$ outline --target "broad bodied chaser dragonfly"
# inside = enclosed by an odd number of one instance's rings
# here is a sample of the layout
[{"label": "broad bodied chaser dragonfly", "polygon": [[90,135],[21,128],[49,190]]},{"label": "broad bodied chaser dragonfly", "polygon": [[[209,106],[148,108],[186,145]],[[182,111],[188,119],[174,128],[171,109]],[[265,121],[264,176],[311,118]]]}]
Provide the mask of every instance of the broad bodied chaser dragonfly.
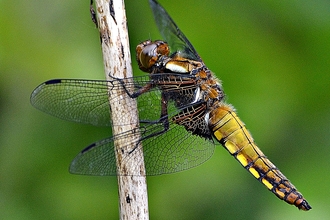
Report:
[{"label": "broad bodied chaser dragonfly", "polygon": [[[148,40],[143,42],[137,46],[136,51],[139,69],[150,74],[145,76],[133,77],[128,80],[113,78],[109,81],[93,80],[63,79],[50,80],[43,83],[34,90],[31,96],[31,104],[40,110],[65,120],[101,126],[111,126],[109,99],[120,102],[121,96],[111,96],[108,91],[119,89],[126,91],[129,97],[137,100],[140,124],[141,138],[135,142],[142,142],[146,171],[146,175],[158,175],[182,171],[199,165],[211,157],[215,148],[215,142],[219,143],[249,172],[279,198],[303,210],[310,210],[311,207],[301,194],[294,186],[262,152],[256,145],[251,135],[237,115],[233,107],[224,101],[225,96],[220,81],[206,66],[192,45],[160,4],[154,0],[149,0],[158,27],[166,42],[161,40],[154,41]],[[136,131],[128,131],[92,144],[79,153],[70,165],[70,172],[75,174],[96,175],[140,175],[137,173],[117,173],[115,160],[114,141],[120,139],[124,140]]]}]

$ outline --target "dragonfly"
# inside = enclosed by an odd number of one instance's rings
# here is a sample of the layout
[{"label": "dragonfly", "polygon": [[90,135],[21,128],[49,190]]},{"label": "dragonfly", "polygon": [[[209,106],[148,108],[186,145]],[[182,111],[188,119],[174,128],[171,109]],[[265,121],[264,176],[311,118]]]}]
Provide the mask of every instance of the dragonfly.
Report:
[{"label": "dragonfly", "polygon": [[[310,210],[311,207],[302,195],[295,187],[265,155],[257,146],[250,133],[237,115],[233,106],[225,102],[225,97],[220,80],[206,66],[190,42],[161,5],[155,0],[149,0],[154,17],[159,30],[165,40],[147,40],[139,44],[136,48],[136,58],[140,69],[148,74],[144,76],[138,76],[127,79],[110,78],[110,80],[56,79],[47,81],[39,85],[31,94],[31,102],[34,107],[49,114],[65,120],[99,126],[120,126],[126,123],[125,119],[120,120],[120,114],[116,115],[119,119],[117,124],[111,123],[109,100],[120,103],[122,96],[111,95],[108,90],[124,90],[130,98],[137,101],[140,126],[138,130],[134,129],[119,134],[96,142],[88,146],[75,157],[70,166],[70,172],[75,174],[94,175],[139,175],[138,169],[125,173],[117,173],[114,140],[124,140],[139,131],[141,135],[138,139],[133,139],[136,148],[143,146],[142,154],[145,161],[146,175],[157,175],[178,172],[200,165],[210,158],[214,152],[216,143],[220,144],[250,173],[280,199],[303,210]],[[122,160],[131,160],[130,152]]]}]

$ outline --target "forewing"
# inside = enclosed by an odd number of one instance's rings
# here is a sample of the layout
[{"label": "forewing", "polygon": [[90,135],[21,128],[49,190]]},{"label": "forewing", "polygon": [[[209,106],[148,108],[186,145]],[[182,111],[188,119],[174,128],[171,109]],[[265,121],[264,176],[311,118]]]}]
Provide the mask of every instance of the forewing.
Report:
[{"label": "forewing", "polygon": [[45,82],[40,85],[32,92],[30,101],[33,106],[42,111],[59,118],[75,122],[84,123],[95,125],[106,126],[110,126],[110,115],[108,97],[108,84],[106,81],[88,80],[62,79],[57,79],[51,80]]},{"label": "forewing", "polygon": [[150,5],[158,28],[162,36],[165,40],[170,46],[172,52],[176,53],[178,56],[198,61],[202,62],[200,57],[190,42],[186,37],[181,31],[169,15],[161,5],[157,1],[153,0],[149,0]]},{"label": "forewing", "polygon": [[[125,80],[114,79],[110,81],[94,80],[60,79],[50,80],[41,84],[32,92],[30,101],[33,106],[46,113],[65,120],[99,126],[111,126],[110,115],[109,99],[118,102],[124,98],[125,92],[133,93],[150,82],[149,76],[144,76],[140,77],[136,77]],[[154,87],[137,98],[141,101],[138,105],[141,116],[141,120],[150,120],[160,117],[160,91]],[[109,89],[122,91],[119,95],[109,97]],[[118,120],[119,125],[122,125],[120,120]],[[134,107],[127,106],[129,109]]]}]

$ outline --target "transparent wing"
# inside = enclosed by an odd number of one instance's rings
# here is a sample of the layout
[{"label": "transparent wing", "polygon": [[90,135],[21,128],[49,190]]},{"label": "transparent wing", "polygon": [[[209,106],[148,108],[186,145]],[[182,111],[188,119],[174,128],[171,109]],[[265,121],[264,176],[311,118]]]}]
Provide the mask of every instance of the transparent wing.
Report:
[{"label": "transparent wing", "polygon": [[[151,89],[136,97],[138,105],[140,124],[140,130],[147,175],[155,175],[180,171],[196,166],[204,162],[213,154],[214,146],[210,134],[206,132],[203,136],[187,131],[185,127],[176,123],[174,118],[187,113],[182,111],[191,106],[192,100],[194,100],[196,88],[195,81],[191,82],[188,75],[162,73],[149,76],[131,78],[127,80],[114,79],[109,81],[85,80],[71,80],[63,79],[47,81],[36,88],[31,95],[31,103],[37,108],[47,113],[66,120],[97,125],[110,125],[110,108],[108,102],[109,97],[108,93],[109,89],[114,90],[120,89],[130,93],[138,91],[146,85],[150,85]],[[81,152],[73,161],[70,168],[71,173],[93,175],[116,175],[115,155],[113,141],[118,140],[125,142],[128,136],[133,135],[134,130],[94,143]],[[123,96],[109,96],[113,101],[120,102]],[[129,160],[135,154],[127,153],[123,160]],[[165,131],[164,119],[168,119],[169,129]],[[140,175],[135,171],[131,173],[121,173],[118,175]],[[140,140],[134,140],[133,143],[126,143],[127,146],[139,144]],[[163,98],[167,99],[166,112],[164,112]],[[120,119],[120,111],[116,117]],[[201,126],[194,123],[199,127],[205,127],[205,124]],[[126,120],[119,121],[119,125]],[[207,123],[203,119],[201,123]]]},{"label": "transparent wing", "polygon": [[[214,144],[212,139],[207,139],[200,136],[194,135],[186,131],[184,127],[170,122],[170,129],[163,134],[144,139],[143,138],[155,133],[163,130],[164,128],[163,123],[147,123],[140,128],[142,137],[143,157],[135,154],[126,152],[125,157],[122,159],[125,161],[129,160],[133,155],[139,158],[144,158],[147,175],[156,175],[172,173],[188,169],[199,165],[209,159],[212,155],[214,151]],[[89,146],[75,157],[70,166],[70,172],[75,174],[96,175],[139,175],[138,168],[141,161],[136,163],[137,170],[130,173],[122,173],[118,174],[116,170],[116,162],[114,146],[114,140],[125,140],[129,136],[133,135],[134,131],[128,131],[117,136],[105,139],[95,143]],[[135,140],[133,144],[137,144],[139,140]],[[125,145],[121,148],[126,149]],[[127,143],[129,146],[131,143]]]},{"label": "transparent wing", "polygon": [[[30,100],[32,105],[38,109],[46,113],[65,120],[81,123],[90,124],[98,126],[111,126],[110,115],[109,99],[118,102],[124,97],[120,95],[109,97],[109,90],[115,90],[126,91],[132,94],[146,85],[151,85],[151,89],[142,94],[137,97],[139,116],[141,122],[159,120],[161,113],[161,96],[162,92],[166,96],[171,96],[185,103],[189,103],[193,98],[196,87],[193,82],[190,86],[180,86],[180,84],[173,84],[169,78],[172,78],[189,81],[190,76],[170,73],[172,74],[161,73],[163,74],[153,74],[153,79],[150,79],[150,76],[142,76],[134,77],[123,80],[114,78],[110,81],[94,80],[66,79],[56,79],[47,81],[41,84],[32,92]],[[175,106],[169,106],[168,112],[174,114],[179,111]],[[124,118],[121,122],[119,114],[118,125],[123,125]],[[161,83],[162,89],[158,88]],[[132,107],[126,106],[130,109]]]},{"label": "transparent wing", "polygon": [[[127,91],[132,91],[132,93],[150,82],[150,76],[144,76],[131,78],[123,83],[123,81],[115,78],[110,81],[94,80],[60,79],[50,80],[45,82],[40,85],[32,92],[30,101],[33,106],[42,111],[59,118],[70,121],[101,126],[111,126],[110,118],[109,93],[109,89],[114,90],[123,90],[124,87]],[[140,118],[143,120],[148,120],[160,118],[160,92],[157,88],[153,88],[145,94],[139,98],[140,102],[139,107],[139,112],[141,112],[141,117],[144,115],[147,118]],[[120,101],[123,96],[112,96],[110,99],[116,101]]]},{"label": "transparent wing", "polygon": [[109,126],[110,124],[110,111],[108,99],[108,84],[106,81],[88,80],[55,79],[47,81],[41,84],[32,92],[30,100],[32,105],[38,109],[49,114],[62,119],[81,123],[85,123],[94,125]]},{"label": "transparent wing", "polygon": [[161,34],[165,40],[170,45],[171,51],[180,56],[186,58],[202,62],[200,57],[190,42],[186,37],[181,31],[169,15],[161,5],[157,1],[153,0],[149,0],[150,5],[158,28]]}]

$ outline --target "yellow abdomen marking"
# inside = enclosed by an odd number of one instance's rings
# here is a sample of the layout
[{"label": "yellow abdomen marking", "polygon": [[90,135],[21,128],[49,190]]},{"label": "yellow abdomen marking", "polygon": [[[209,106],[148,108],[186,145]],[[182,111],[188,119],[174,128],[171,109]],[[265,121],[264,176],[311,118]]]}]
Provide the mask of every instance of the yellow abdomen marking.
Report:
[{"label": "yellow abdomen marking", "polygon": [[308,210],[311,208],[303,197],[283,174],[278,169],[272,162],[268,160],[258,147],[255,144],[251,135],[245,127],[244,123],[240,120],[234,111],[230,106],[221,103],[218,107],[210,112],[209,119],[209,124],[214,136],[242,165],[248,171],[278,197],[284,200],[288,203],[297,206],[299,209]]}]

